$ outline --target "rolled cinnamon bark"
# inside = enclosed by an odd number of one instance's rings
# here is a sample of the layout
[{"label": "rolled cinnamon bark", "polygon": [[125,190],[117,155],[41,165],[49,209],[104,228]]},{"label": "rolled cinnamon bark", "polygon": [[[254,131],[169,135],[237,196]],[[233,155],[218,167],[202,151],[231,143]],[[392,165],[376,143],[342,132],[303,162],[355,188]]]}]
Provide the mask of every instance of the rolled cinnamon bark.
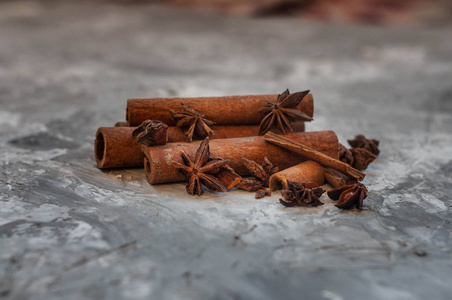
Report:
[{"label": "rolled cinnamon bark", "polygon": [[[258,95],[236,96],[214,97],[188,98],[161,98],[139,99],[131,99],[127,100],[126,119],[130,126],[137,126],[147,119],[159,120],[171,126],[176,124],[170,113],[170,110],[180,111],[182,103],[193,108],[197,111],[207,115],[209,120],[213,121],[218,125],[255,125],[260,123],[264,116],[257,111],[266,105],[270,101],[275,101],[278,95],[275,94],[271,95]],[[313,98],[312,94],[308,94],[303,99],[297,108],[311,117],[313,117]]]},{"label": "rolled cinnamon bark", "polygon": [[[303,156],[274,145],[265,142],[262,136],[212,140],[210,142],[210,151],[212,156],[220,157],[229,161],[228,165],[232,167],[239,175],[248,175],[248,171],[243,164],[241,159],[243,157],[253,161],[261,161],[266,157],[276,166],[283,170],[309,159]],[[173,161],[183,163],[179,152],[183,150],[193,158],[201,141],[197,141],[192,143],[175,143],[159,146],[149,147],[143,146],[142,148],[147,158],[148,167],[144,169],[149,183],[152,184],[183,181],[186,178],[178,172],[172,162]],[[339,143],[336,134],[332,131],[323,131],[319,132],[295,133],[284,135],[289,139],[308,146],[336,159],[339,159]]]},{"label": "rolled cinnamon bark", "polygon": [[119,121],[115,123],[114,127],[128,127],[129,125],[130,124],[126,121]]},{"label": "rolled cinnamon bark", "polygon": [[325,176],[323,167],[319,164],[311,160],[309,160],[304,162],[276,173],[271,176],[269,180],[269,188],[273,191],[279,189],[285,190],[289,189],[288,186],[288,181],[296,182],[309,183],[315,183],[319,185],[319,186],[323,184],[325,180]]},{"label": "rolled cinnamon bark", "polygon": [[95,156],[98,167],[102,169],[107,168],[138,167],[143,166],[144,155],[141,150],[141,145],[137,144],[134,144],[134,140],[132,136],[132,133],[135,127],[100,127],[96,133],[96,136],[94,144],[94,148]]},{"label": "rolled cinnamon bark", "polygon": [[[96,134],[95,147],[95,155],[98,167],[102,169],[107,168],[138,167],[142,167],[144,155],[141,150],[141,145],[134,144],[132,133],[137,127],[120,127],[100,127]],[[237,125],[235,126],[213,126],[214,134],[209,138],[214,139],[233,138],[237,137],[256,136],[258,133],[259,126],[255,125]],[[167,143],[180,142],[186,142],[188,141],[182,130],[174,126],[169,126],[167,132]],[[300,132],[304,131],[304,122],[296,122],[294,125],[294,131]]]}]

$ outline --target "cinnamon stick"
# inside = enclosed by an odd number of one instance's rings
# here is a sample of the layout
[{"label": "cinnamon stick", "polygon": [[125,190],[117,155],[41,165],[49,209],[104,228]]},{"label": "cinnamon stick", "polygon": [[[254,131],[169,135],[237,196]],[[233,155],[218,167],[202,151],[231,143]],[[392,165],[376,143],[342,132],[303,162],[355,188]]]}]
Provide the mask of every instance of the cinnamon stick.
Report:
[{"label": "cinnamon stick", "polygon": [[[274,101],[278,96],[276,93],[271,95],[258,95],[236,96],[212,97],[188,98],[160,98],[138,99],[131,99],[127,100],[126,119],[130,126],[137,126],[147,119],[159,120],[171,126],[176,124],[170,113],[170,110],[179,111],[182,103],[193,108],[197,111],[208,116],[208,119],[214,122],[218,125],[254,125],[259,124],[264,116],[257,111],[266,105],[268,101]],[[312,94],[308,94],[303,99],[297,108],[311,117],[313,117],[313,98]]]},{"label": "cinnamon stick", "polygon": [[[134,145],[135,140],[132,136],[133,131],[138,127],[100,127],[96,134],[95,147],[95,155],[98,167],[102,169],[109,168],[138,167],[142,167],[144,155],[141,150],[141,145]],[[214,132],[210,139],[232,138],[237,137],[256,136],[260,127],[256,125],[232,125],[230,126],[213,126]],[[188,141],[182,130],[174,126],[169,126],[167,132],[167,143],[180,142],[186,142]],[[297,122],[293,125],[295,131],[304,131],[304,122]]]},{"label": "cinnamon stick", "polygon": [[289,189],[288,185],[288,181],[304,183],[315,183],[318,185],[322,185],[325,180],[325,174],[322,166],[311,160],[309,160],[273,174],[270,178],[269,183],[269,188],[273,191],[278,189],[287,190]]},{"label": "cinnamon stick", "polygon": [[[309,159],[304,156],[265,142],[262,136],[250,137],[210,140],[210,151],[213,156],[220,157],[228,161],[228,163],[240,176],[249,175],[248,171],[242,162],[242,157],[254,161],[263,161],[265,156],[276,166],[282,169],[288,168]],[[144,146],[142,148],[147,158],[146,161],[145,171],[149,184],[184,181],[185,177],[176,171],[175,166],[171,163],[174,161],[182,163],[180,152],[183,149],[189,156],[194,157],[196,151],[201,141],[197,141],[192,143],[173,143],[161,146],[148,147]],[[319,151],[325,155],[337,159],[339,156],[339,144],[336,134],[332,131],[322,131],[320,132],[294,133],[286,135],[287,138],[297,143],[309,146]]]},{"label": "cinnamon stick", "polygon": [[130,124],[126,121],[119,121],[115,123],[114,127],[128,127],[129,125]]},{"label": "cinnamon stick", "polygon": [[94,144],[94,148],[95,156],[98,167],[102,169],[107,168],[138,167],[143,166],[144,155],[141,150],[141,145],[137,144],[134,144],[134,140],[132,136],[132,133],[135,127],[100,127],[96,133],[96,136]]},{"label": "cinnamon stick", "polygon": [[320,152],[313,148],[295,141],[283,137],[271,132],[267,132],[264,136],[265,141],[291,151],[297,153],[315,161],[319,163],[323,166],[339,171],[348,175],[360,181],[364,180],[365,173],[355,169],[349,165],[341,161],[337,158],[333,158]]}]

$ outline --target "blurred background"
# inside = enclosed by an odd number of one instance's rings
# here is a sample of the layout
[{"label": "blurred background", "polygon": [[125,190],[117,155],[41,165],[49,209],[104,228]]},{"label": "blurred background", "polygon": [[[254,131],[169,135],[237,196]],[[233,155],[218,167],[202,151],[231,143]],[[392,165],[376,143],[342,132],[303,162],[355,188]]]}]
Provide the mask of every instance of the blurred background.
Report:
[{"label": "blurred background", "polygon": [[116,0],[117,3],[156,3],[190,9],[204,10],[220,14],[238,15],[255,17],[276,16],[283,16],[335,23],[359,23],[402,26],[419,25],[434,26],[452,22],[452,2],[447,0],[331,0]]}]

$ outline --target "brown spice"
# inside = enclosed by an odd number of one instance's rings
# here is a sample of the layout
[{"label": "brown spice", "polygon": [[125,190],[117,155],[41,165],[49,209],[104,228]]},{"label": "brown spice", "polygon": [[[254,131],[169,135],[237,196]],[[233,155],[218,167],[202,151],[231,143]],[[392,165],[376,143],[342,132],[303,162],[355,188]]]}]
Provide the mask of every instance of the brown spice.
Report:
[{"label": "brown spice", "polygon": [[269,184],[269,188],[273,191],[277,189],[288,190],[288,181],[297,182],[312,182],[320,185],[324,183],[325,178],[324,174],[324,170],[321,165],[311,160],[309,160],[278,172],[274,174],[270,177]]},{"label": "brown spice", "polygon": [[368,139],[363,135],[356,135],[354,139],[352,140],[348,140],[348,142],[352,148],[362,148],[367,150],[377,156],[378,156],[380,152],[378,146],[379,148],[379,141],[374,139]]},{"label": "brown spice", "polygon": [[[241,159],[243,157],[255,161],[261,161],[266,157],[281,169],[287,168],[307,160],[305,156],[300,155],[266,142],[262,136],[222,139],[212,139],[209,143],[212,153],[229,161],[229,165],[241,176],[245,176],[249,175],[249,171],[245,167]],[[175,170],[175,166],[170,164],[173,159],[183,164],[183,162],[179,154],[182,149],[193,158],[201,141],[195,141],[192,143],[173,143],[150,147],[142,146],[142,150],[148,158],[148,165],[145,169],[146,175],[150,184],[166,183],[183,181],[185,177]],[[294,133],[284,136],[287,138],[310,147],[330,156],[335,158],[339,158],[339,150],[337,137],[334,132],[330,131],[316,132]]]},{"label": "brown spice", "polygon": [[363,170],[367,169],[368,165],[373,162],[376,158],[377,156],[369,151],[363,148],[353,148],[349,150],[352,154],[354,158],[353,167],[358,170]]},{"label": "brown spice", "polygon": [[146,120],[138,127],[132,132],[132,135],[135,139],[135,144],[140,144],[150,146],[166,144],[167,140],[167,133],[168,127],[165,123],[155,120]]},{"label": "brown spice", "polygon": [[315,183],[304,183],[294,182],[288,181],[289,190],[283,190],[281,193],[284,198],[279,200],[281,204],[287,207],[304,206],[311,206],[316,207],[324,204],[319,199],[325,190],[321,188]]},{"label": "brown spice", "polygon": [[354,168],[361,171],[367,169],[368,165],[376,159],[376,155],[367,150],[363,148],[354,148],[348,149],[340,143],[340,160],[348,164]]},{"label": "brown spice", "polygon": [[252,176],[256,178],[257,179],[262,181],[264,186],[268,188],[269,180],[270,176],[279,171],[279,167],[274,167],[272,163],[269,161],[267,157],[264,157],[264,158],[261,165],[260,165],[253,161],[242,157],[242,161],[246,168]]},{"label": "brown spice", "polygon": [[271,196],[271,191],[270,191],[266,189],[259,189],[255,194],[255,199],[258,199],[263,198],[267,196]]},{"label": "brown spice", "polygon": [[236,186],[237,188],[248,191],[257,191],[262,188],[264,187],[264,183],[260,180],[257,179],[253,177],[249,177],[251,178],[243,178]]},{"label": "brown spice", "polygon": [[228,161],[217,158],[213,160],[210,155],[209,140],[205,139],[200,145],[193,161],[182,149],[180,153],[184,164],[172,161],[176,168],[176,170],[188,178],[188,183],[186,187],[187,192],[192,195],[197,194],[199,197],[203,192],[201,183],[211,190],[221,192],[226,192],[226,188],[222,184],[220,180],[216,177],[214,175],[220,171],[220,167],[226,165]]},{"label": "brown spice", "polygon": [[329,198],[333,200],[338,200],[338,202],[335,206],[342,209],[351,209],[355,207],[361,211],[363,205],[363,201],[367,196],[368,189],[361,183],[356,183],[358,184],[349,185],[341,187],[331,190],[327,192]]},{"label": "brown spice", "polygon": [[264,139],[268,142],[302,155],[310,159],[319,163],[324,167],[328,167],[342,172],[360,181],[364,179],[365,175],[364,173],[351,167],[351,166],[337,159],[335,159],[316,150],[302,144],[295,142],[271,132],[265,133]]},{"label": "brown spice", "polygon": [[277,128],[285,134],[287,129],[291,133],[293,130],[291,123],[296,120],[311,121],[312,117],[308,115],[299,109],[295,108],[298,106],[305,96],[309,94],[309,90],[290,94],[289,90],[287,88],[283,93],[279,95],[274,102],[268,102],[266,106],[260,109],[259,112],[265,115],[260,124],[259,131],[259,135],[265,134],[273,128]]},{"label": "brown spice", "polygon": [[329,168],[324,168],[326,181],[335,188],[341,187],[347,185],[355,184],[358,183],[355,179],[339,171]]},{"label": "brown spice", "polygon": [[209,127],[216,123],[207,119],[206,115],[198,112],[193,108],[182,103],[181,106],[181,111],[169,110],[172,116],[176,122],[176,126],[182,129],[190,142],[192,142],[194,136],[199,139],[203,139],[213,134],[213,130]]},{"label": "brown spice", "polygon": [[[199,112],[208,115],[210,120],[217,124],[226,125],[257,125],[262,121],[263,115],[257,111],[269,102],[277,98],[277,94],[270,95],[253,95],[210,97],[184,98],[162,98],[140,99],[129,99],[127,102],[126,119],[129,123],[129,126],[137,126],[147,119],[159,120],[170,126],[174,126],[176,123],[170,114],[170,110],[179,111],[181,103],[192,107]],[[313,95],[309,93],[297,108],[309,116],[313,116]]]}]

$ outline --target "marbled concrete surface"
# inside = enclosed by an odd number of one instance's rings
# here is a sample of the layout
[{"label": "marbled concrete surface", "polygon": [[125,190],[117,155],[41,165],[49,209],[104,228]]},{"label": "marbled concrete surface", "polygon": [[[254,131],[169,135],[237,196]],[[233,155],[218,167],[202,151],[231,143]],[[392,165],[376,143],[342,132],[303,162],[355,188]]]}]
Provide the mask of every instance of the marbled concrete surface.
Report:
[{"label": "marbled concrete surface", "polygon": [[[14,299],[329,299],[450,299],[452,291],[451,211],[452,161],[452,28],[421,29],[331,26],[286,19],[255,19],[227,18],[171,10],[155,6],[126,5],[120,6],[96,2],[64,1],[47,2],[1,1],[0,9],[0,297]],[[118,170],[103,172],[96,168],[92,151],[95,129],[124,119],[126,98],[161,96],[201,96],[282,92],[287,87],[294,91],[310,88],[315,96],[315,120],[307,130],[335,129],[342,142],[360,132],[381,141],[381,156],[367,171],[365,182],[370,192],[363,211],[340,211],[323,195],[325,206],[316,208],[285,208],[278,203],[279,194],[256,201],[251,194],[239,191],[222,194],[207,192],[201,197],[187,197],[184,184],[149,186],[141,169]]]}]

